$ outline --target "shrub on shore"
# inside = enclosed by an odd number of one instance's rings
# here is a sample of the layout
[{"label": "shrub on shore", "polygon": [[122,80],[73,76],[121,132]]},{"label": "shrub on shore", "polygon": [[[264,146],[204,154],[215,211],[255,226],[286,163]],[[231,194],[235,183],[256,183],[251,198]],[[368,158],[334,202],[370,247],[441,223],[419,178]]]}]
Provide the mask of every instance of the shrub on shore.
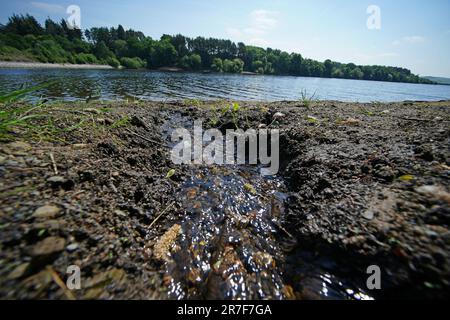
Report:
[{"label": "shrub on shore", "polygon": [[120,62],[115,58],[111,57],[107,60],[107,64],[113,67],[114,68],[119,68],[120,66]]},{"label": "shrub on shore", "polygon": [[84,53],[80,53],[75,56],[75,60],[77,64],[98,64],[99,62],[96,57],[92,54]]},{"label": "shrub on shore", "polygon": [[120,62],[125,68],[130,69],[136,69],[145,68],[146,64],[145,61],[141,60],[141,59],[136,57],[134,58],[125,57],[121,59]]}]

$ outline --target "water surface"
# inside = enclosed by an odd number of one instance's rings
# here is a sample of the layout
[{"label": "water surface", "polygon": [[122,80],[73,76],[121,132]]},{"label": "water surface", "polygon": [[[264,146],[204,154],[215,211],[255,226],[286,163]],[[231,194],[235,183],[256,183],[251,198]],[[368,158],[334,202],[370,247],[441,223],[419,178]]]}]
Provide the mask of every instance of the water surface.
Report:
[{"label": "water surface", "polygon": [[152,101],[167,101],[189,99],[204,99],[213,100],[220,99],[254,101],[267,101],[296,100],[300,98],[303,90],[321,100],[336,100],[352,102],[364,102],[381,101],[386,102],[410,100],[421,100],[432,101],[450,99],[450,86],[398,83],[336,79],[295,77],[291,76],[259,76],[220,74],[180,73],[157,72],[145,70],[80,70],[58,69],[0,69],[0,91],[5,92],[19,88],[23,84],[29,85],[51,80],[60,80],[46,89],[33,93],[31,98],[36,99],[42,97],[52,100],[62,100],[66,101],[85,100],[89,97],[104,100],[127,100],[140,99]]}]

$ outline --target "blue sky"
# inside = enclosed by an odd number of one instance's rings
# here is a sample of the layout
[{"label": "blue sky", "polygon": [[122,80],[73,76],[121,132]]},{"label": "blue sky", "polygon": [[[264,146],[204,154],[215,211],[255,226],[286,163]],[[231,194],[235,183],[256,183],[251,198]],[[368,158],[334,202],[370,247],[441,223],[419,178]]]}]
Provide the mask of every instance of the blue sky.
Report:
[{"label": "blue sky", "polygon": [[[328,58],[342,62],[354,62],[358,64],[380,64],[406,67],[421,75],[450,76],[450,1],[446,0],[425,1],[421,0],[317,0],[313,1],[291,0],[161,0],[144,1],[140,0],[115,1],[81,0],[55,1],[0,0],[0,22],[4,24],[12,13],[28,13],[34,15],[40,21],[44,21],[47,16],[56,19],[68,16],[65,12],[67,6],[74,4],[81,8],[81,27],[86,28],[94,26],[117,26],[120,22],[124,27],[142,31],[153,38],[159,38],[163,33],[224,38],[256,45],[298,52],[304,56],[322,61]],[[368,30],[366,23],[368,18],[367,9],[370,4],[380,7],[381,21],[381,30]]]}]

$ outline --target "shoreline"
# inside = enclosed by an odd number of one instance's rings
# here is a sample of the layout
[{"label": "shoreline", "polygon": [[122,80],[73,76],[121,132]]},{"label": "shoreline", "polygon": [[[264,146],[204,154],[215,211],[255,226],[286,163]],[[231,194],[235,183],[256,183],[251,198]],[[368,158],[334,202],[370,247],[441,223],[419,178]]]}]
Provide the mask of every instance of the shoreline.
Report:
[{"label": "shoreline", "polygon": [[[241,73],[220,73],[209,70],[194,71],[190,70],[185,70],[178,67],[163,67],[155,69],[148,69],[144,68],[136,69],[127,69],[123,67],[117,68],[108,65],[88,64],[65,64],[51,63],[31,62],[9,61],[0,61],[0,69],[37,69],[41,68],[46,69],[72,69],[111,70],[144,70],[154,72],[183,73],[210,74],[214,74],[218,75],[223,74],[231,75],[254,76],[263,76],[286,77],[302,78],[323,79],[331,79],[355,81],[384,82],[382,83],[399,83],[420,85],[424,85],[420,83],[387,81],[377,80],[353,79],[325,77],[304,76],[300,76],[285,74],[260,74],[252,72],[244,71]],[[436,82],[426,85],[437,85],[450,86],[450,84]]]},{"label": "shoreline", "polygon": [[[284,258],[268,252],[249,252],[256,262],[263,257],[274,263],[269,272],[283,271],[285,284],[282,299],[318,299],[320,293],[314,282],[321,270],[349,282],[365,285],[367,265],[378,265],[382,270],[382,290],[372,293],[376,299],[409,298],[435,299],[448,297],[450,270],[450,251],[448,217],[450,202],[448,179],[450,160],[449,140],[450,102],[352,103],[333,101],[315,102],[308,107],[297,101],[266,103],[241,102],[237,118],[228,113],[217,115],[214,102],[198,102],[86,103],[56,103],[30,111],[29,116],[43,111],[46,117],[30,118],[32,126],[11,128],[10,140],[0,146],[0,168],[3,174],[0,190],[0,240],[3,262],[0,268],[0,298],[65,299],[64,293],[49,279],[48,268],[65,275],[67,265],[80,264],[83,287],[74,293],[78,299],[127,299],[168,298],[168,275],[162,262],[180,243],[176,241],[183,219],[194,214],[197,208],[210,209],[211,201],[228,200],[230,190],[243,199],[256,199],[269,208],[277,231],[276,243],[284,248]],[[287,196],[281,205],[268,198],[267,184],[251,174],[251,168],[226,168],[222,166],[176,166],[170,160],[168,145],[171,128],[190,126],[195,119],[205,119],[204,128],[228,129],[235,124],[244,129],[276,126],[280,131],[280,170],[277,176],[286,186],[280,191]],[[253,278],[246,272],[238,247],[254,248],[259,234],[243,217],[254,212],[242,210],[238,226],[227,224],[241,242],[197,245],[237,261],[244,271],[239,277],[251,283]],[[203,287],[203,282],[193,282],[192,298],[204,289],[222,299],[221,281],[227,277],[219,277],[208,287]],[[220,186],[211,200],[203,188],[213,186],[208,181],[212,176]],[[315,257],[332,262],[336,267],[327,270]],[[187,255],[185,267],[197,271]],[[300,268],[305,263],[315,268],[310,271]],[[212,218],[205,214],[205,223],[214,224]],[[195,227],[196,234],[203,236],[204,229]],[[261,299],[256,293],[248,298]],[[301,282],[295,277],[303,273]],[[195,208],[188,207],[194,201]]]},{"label": "shoreline", "polygon": [[40,69],[38,68],[47,69],[93,69],[108,70],[115,69],[111,66],[107,65],[85,64],[64,64],[52,63],[30,62],[24,62],[4,61],[0,61],[0,68],[11,69]]}]

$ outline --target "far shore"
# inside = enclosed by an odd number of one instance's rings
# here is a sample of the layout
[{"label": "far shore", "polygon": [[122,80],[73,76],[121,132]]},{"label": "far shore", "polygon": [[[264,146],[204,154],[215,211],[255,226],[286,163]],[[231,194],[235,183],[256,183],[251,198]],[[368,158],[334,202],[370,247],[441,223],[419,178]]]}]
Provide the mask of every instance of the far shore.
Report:
[{"label": "far shore", "polygon": [[109,65],[89,64],[66,64],[52,63],[30,62],[22,62],[4,61],[0,61],[0,68],[39,68],[54,69],[58,68],[75,69],[115,69]]}]

